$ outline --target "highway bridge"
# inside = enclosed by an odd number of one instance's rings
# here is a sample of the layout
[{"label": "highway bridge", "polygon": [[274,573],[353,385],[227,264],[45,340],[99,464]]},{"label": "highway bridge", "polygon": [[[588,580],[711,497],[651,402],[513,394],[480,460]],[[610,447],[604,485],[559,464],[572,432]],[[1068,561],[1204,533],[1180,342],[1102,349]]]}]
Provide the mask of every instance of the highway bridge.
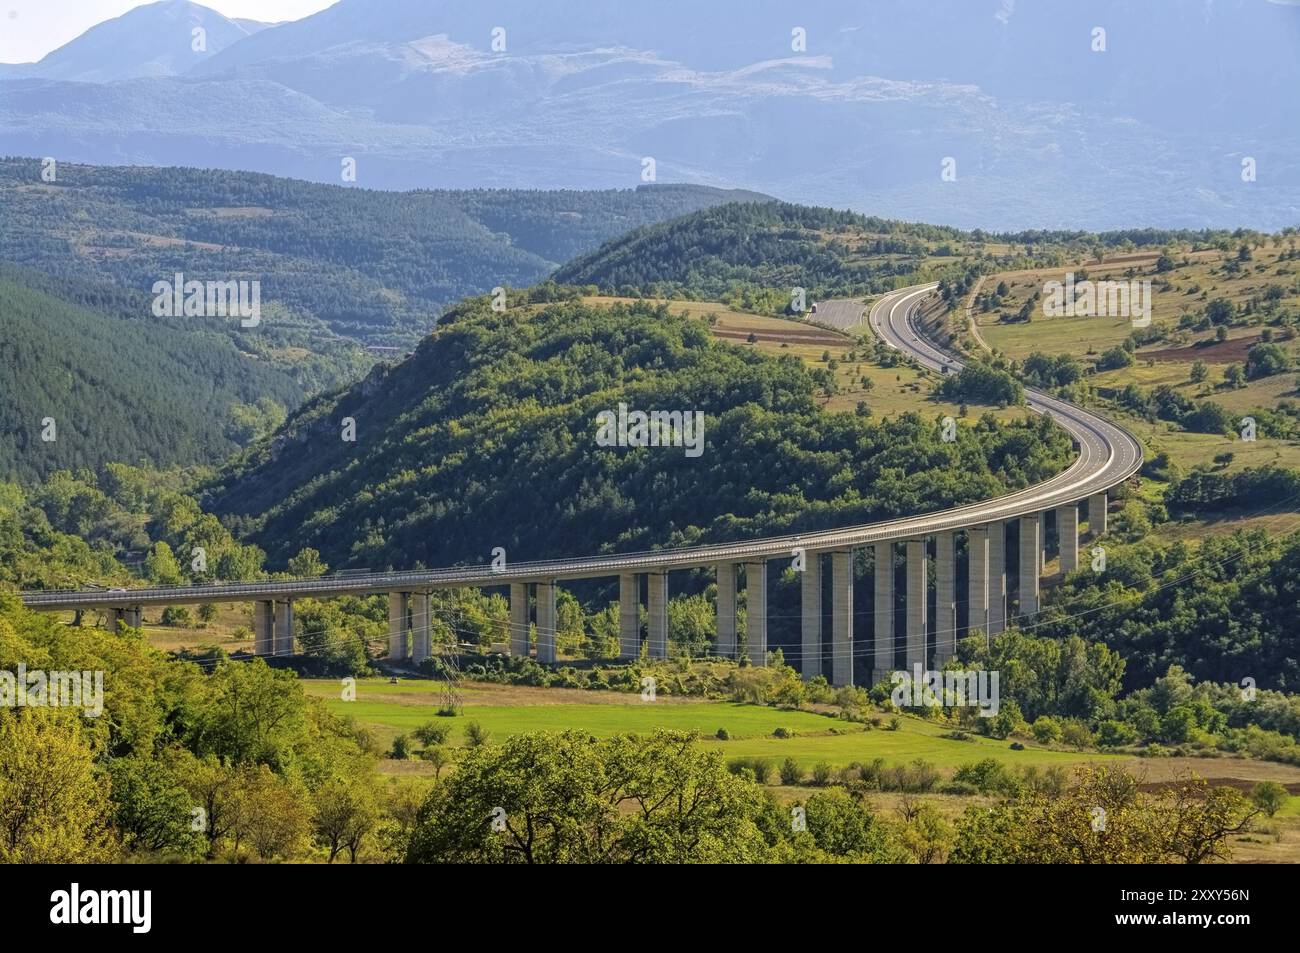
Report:
[{"label": "highway bridge", "polygon": [[[1029,408],[1049,415],[1073,437],[1079,455],[1067,470],[1040,484],[980,503],[894,520],[795,535],[636,553],[512,563],[498,571],[482,566],[403,572],[345,574],[302,580],[172,587],[24,592],[26,606],[39,611],[106,610],[110,626],[139,624],[143,607],[245,601],[253,603],[256,655],[289,655],[294,653],[293,602],[297,598],[389,593],[389,660],[419,662],[430,655],[431,592],[444,588],[509,586],[511,654],[529,654],[529,625],[535,625],[537,659],[556,662],[556,585],[566,580],[604,577],[619,578],[620,654],[630,659],[642,653],[641,580],[645,578],[647,616],[646,649],[651,658],[668,656],[668,572],[704,568],[717,573],[717,654],[730,658],[746,652],[753,664],[764,665],[767,657],[767,562],[803,552],[801,634],[797,662],[805,679],[824,673],[835,686],[854,683],[854,659],[865,650],[866,633],[853,632],[853,552],[860,547],[873,550],[874,604],[870,677],[874,681],[897,668],[897,663],[938,667],[954,653],[957,639],[966,631],[1002,632],[1013,607],[1022,620],[1037,613],[1045,551],[1045,524],[1050,515],[1058,530],[1061,572],[1078,569],[1081,506],[1092,538],[1105,533],[1108,491],[1134,476],[1143,461],[1140,444],[1129,432],[1088,411],[1048,395],[1027,390]],[[918,322],[919,307],[937,288],[932,283],[886,294],[872,306],[867,320],[877,337],[932,370],[955,372],[962,362],[924,337]],[[861,323],[867,309],[861,302],[841,299],[820,304],[818,317],[845,329]],[[895,593],[898,547],[905,551],[904,647],[896,645]],[[957,603],[958,543],[964,537],[967,585],[963,626]],[[746,595],[746,631],[737,632],[736,595],[742,581]],[[928,619],[928,566],[934,559],[936,619]],[[824,638],[823,573],[830,572],[829,640]],[[1007,532],[1018,540],[1018,566],[1007,566]]]}]

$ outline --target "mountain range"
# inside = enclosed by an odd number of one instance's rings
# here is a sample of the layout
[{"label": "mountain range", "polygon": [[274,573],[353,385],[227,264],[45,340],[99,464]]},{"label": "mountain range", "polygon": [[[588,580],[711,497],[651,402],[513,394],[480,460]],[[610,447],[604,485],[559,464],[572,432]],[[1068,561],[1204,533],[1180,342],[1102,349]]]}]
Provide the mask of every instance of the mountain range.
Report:
[{"label": "mountain range", "polygon": [[[186,165],[260,171],[340,184],[352,159],[356,185],[374,188],[612,188],[658,180],[752,189],[793,201],[847,207],[877,215],[979,228],[1282,227],[1300,220],[1300,165],[1297,159],[1300,5],[1268,0],[1212,0],[1194,7],[1170,1],[1104,0],[1086,5],[1024,0],[829,1],[802,8],[777,0],[662,1],[645,7],[592,0],[344,0],[315,15],[275,26],[231,20],[186,0],[163,0],[101,25],[34,64],[0,67],[0,152],[89,162]],[[206,50],[190,51],[193,27],[206,29]],[[1241,177],[1245,159],[1254,160],[1255,181]]]}]

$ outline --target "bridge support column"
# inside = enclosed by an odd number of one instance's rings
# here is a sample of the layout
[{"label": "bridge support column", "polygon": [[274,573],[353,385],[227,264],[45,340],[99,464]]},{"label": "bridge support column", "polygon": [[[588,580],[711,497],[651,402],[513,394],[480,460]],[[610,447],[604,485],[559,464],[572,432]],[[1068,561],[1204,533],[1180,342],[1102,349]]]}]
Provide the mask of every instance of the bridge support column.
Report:
[{"label": "bridge support column", "polygon": [[389,592],[389,647],[388,658],[390,662],[406,660],[409,656],[408,639],[409,594],[401,592]]},{"label": "bridge support column", "polygon": [[623,659],[637,659],[640,654],[640,601],[638,576],[634,573],[622,573],[619,577],[619,656]]},{"label": "bridge support column", "polygon": [[766,665],[767,646],[767,623],[766,562],[745,563],[746,597],[746,647],[751,664],[762,667]]},{"label": "bridge support column", "polygon": [[432,656],[432,627],[431,592],[413,593],[412,628],[412,638],[413,648],[412,661],[417,665]]},{"label": "bridge support column", "polygon": [[528,657],[530,645],[530,626],[529,591],[527,583],[514,582],[510,584],[509,605],[509,648],[511,656]]},{"label": "bridge support column", "polygon": [[987,638],[989,626],[989,531],[987,527],[975,527],[967,531],[968,565],[968,623],[964,634],[971,635],[977,630]]},{"label": "bridge support column", "polygon": [[906,666],[909,673],[918,663],[924,669],[928,668],[927,633],[927,589],[928,577],[925,539],[907,540],[906,547]]},{"label": "bridge support column", "polygon": [[1057,509],[1056,516],[1059,544],[1059,559],[1062,576],[1078,571],[1079,565],[1079,531],[1079,512],[1077,504],[1072,503]]},{"label": "bridge support column", "polygon": [[853,554],[851,550],[832,552],[832,684],[836,686],[848,686],[854,684],[853,577]]},{"label": "bridge support column", "polygon": [[142,624],[143,609],[137,605],[123,610],[123,621],[127,626],[135,628],[140,628]]},{"label": "bridge support column", "polygon": [[294,654],[293,610],[292,600],[274,602],[274,654],[278,656],[290,656]]},{"label": "bridge support column", "polygon": [[537,662],[552,664],[557,660],[556,632],[556,590],[554,582],[537,582],[536,591]]},{"label": "bridge support column", "polygon": [[1019,520],[1019,617],[1022,622],[1038,612],[1039,605],[1040,583],[1041,520],[1038,513],[1022,516]]},{"label": "bridge support column", "polygon": [[1093,540],[1107,533],[1108,500],[1107,493],[1104,492],[1088,497],[1088,506],[1089,535]]},{"label": "bridge support column", "polygon": [[988,635],[992,636],[1004,632],[1007,616],[1007,579],[1006,522],[996,522],[988,526],[989,554],[989,580]]},{"label": "bridge support column", "polygon": [[668,591],[668,577],[666,572],[654,572],[647,575],[648,644],[650,657],[661,659],[668,658],[668,617],[667,613]]},{"label": "bridge support column", "polygon": [[269,600],[253,602],[254,654],[260,657],[268,657],[274,654],[274,637],[275,603]]},{"label": "bridge support column", "polygon": [[716,612],[717,616],[716,649],[717,655],[722,658],[733,659],[737,657],[736,567],[735,563],[721,563],[716,566]]},{"label": "bridge support column", "polygon": [[872,681],[873,685],[890,678],[895,667],[894,648],[895,629],[894,618],[894,591],[895,581],[894,558],[894,546],[892,542],[876,542],[874,546],[874,644]]},{"label": "bridge support column", "polygon": [[936,584],[936,606],[935,669],[942,668],[943,664],[955,654],[956,632],[956,564],[954,535],[951,531],[936,533],[935,542]]},{"label": "bridge support column", "polygon": [[[802,679],[806,681],[822,674],[822,553],[806,553],[806,565],[801,575],[801,644],[800,671]],[[837,570],[833,555],[833,573]]]},{"label": "bridge support column", "polygon": [[124,616],[124,610],[117,608],[109,608],[106,610],[105,625],[106,630],[113,633],[119,632]]}]

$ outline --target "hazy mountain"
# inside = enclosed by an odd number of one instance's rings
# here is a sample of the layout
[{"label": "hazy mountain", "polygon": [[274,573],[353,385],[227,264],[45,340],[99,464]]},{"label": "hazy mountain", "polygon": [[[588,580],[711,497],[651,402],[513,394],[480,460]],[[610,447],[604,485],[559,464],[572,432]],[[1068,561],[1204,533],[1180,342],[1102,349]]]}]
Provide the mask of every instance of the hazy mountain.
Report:
[{"label": "hazy mountain", "polygon": [[[29,79],[0,86],[0,151],[89,161],[191,164],[267,171],[338,183],[344,156],[357,159],[357,183],[373,187],[616,187],[642,182],[643,158],[653,157],[658,179],[754,189],[792,200],[850,207],[874,214],[999,229],[1031,227],[1228,226],[1280,227],[1300,220],[1300,162],[1297,156],[1300,6],[1259,0],[1211,0],[1193,9],[1172,0],[1104,0],[1086,5],[1020,0],[829,0],[801,10],[782,0],[666,0],[647,6],[591,0],[344,0],[313,16],[243,37],[194,62],[182,76],[90,87]],[[1257,163],[1258,181],[1243,183],[1240,163],[1249,156]],[[955,159],[956,181],[939,177],[943,158]],[[806,51],[791,50],[795,29],[806,31]],[[1105,29],[1105,51],[1093,51],[1096,28]]]},{"label": "hazy mountain", "polygon": [[[178,75],[233,44],[265,29],[269,25],[248,19],[232,20],[213,10],[187,0],[161,0],[155,3],[137,7],[119,17],[99,24],[69,43],[53,51],[36,63],[11,66],[1,75],[7,78],[36,78],[99,83],[127,79]],[[193,33],[196,29],[204,31],[199,37]]]}]

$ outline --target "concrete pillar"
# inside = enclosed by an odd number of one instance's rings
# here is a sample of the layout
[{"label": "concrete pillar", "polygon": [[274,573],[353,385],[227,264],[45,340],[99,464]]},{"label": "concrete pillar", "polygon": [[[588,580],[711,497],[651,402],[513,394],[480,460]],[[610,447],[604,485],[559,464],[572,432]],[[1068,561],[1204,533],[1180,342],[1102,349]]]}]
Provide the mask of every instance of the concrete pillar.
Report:
[{"label": "concrete pillar", "polygon": [[806,681],[822,674],[822,555],[818,553],[807,553],[805,570],[801,573],[801,646],[800,669],[801,677]]},{"label": "concrete pillar", "polygon": [[1048,562],[1049,511],[1043,511],[1039,516],[1040,558],[1040,579],[1047,574],[1044,571]]},{"label": "concrete pillar", "polygon": [[894,547],[892,542],[876,542],[874,546],[874,642],[872,684],[877,684],[882,680],[890,678],[895,667],[894,652]]},{"label": "concrete pillar", "polygon": [[927,559],[924,539],[906,541],[906,668],[910,672],[917,663],[924,669],[928,667],[927,634]]},{"label": "concrete pillar", "polygon": [[274,630],[275,608],[274,601],[255,601],[253,608],[254,654],[263,657],[270,657],[274,652]]},{"label": "concrete pillar", "polygon": [[717,624],[716,653],[720,658],[736,659],[737,626],[736,599],[736,567],[734,563],[721,563],[716,566],[717,594],[716,602]]},{"label": "concrete pillar", "polygon": [[527,583],[514,582],[510,584],[509,603],[509,648],[511,656],[524,657],[529,656],[530,628],[529,595]]},{"label": "concrete pillar", "polygon": [[661,572],[648,573],[647,579],[648,651],[651,658],[663,659],[668,657],[668,616],[667,612],[668,592],[668,580],[667,573]]},{"label": "concrete pillar", "polygon": [[747,598],[746,629],[746,644],[750,663],[756,666],[766,666],[767,647],[766,562],[753,562],[745,564],[746,594]]},{"label": "concrete pillar", "polygon": [[138,606],[133,606],[123,610],[122,620],[125,625],[135,628],[140,628],[142,624],[142,608]]},{"label": "concrete pillar", "polygon": [[277,601],[274,605],[274,654],[278,656],[292,656],[295,649],[293,627],[293,605],[291,600]]},{"label": "concrete pillar", "polygon": [[619,633],[620,659],[637,659],[640,654],[640,611],[639,579],[635,573],[624,573],[619,575]]},{"label": "concrete pillar", "polygon": [[1079,567],[1079,531],[1079,513],[1077,505],[1072,503],[1057,509],[1056,516],[1059,544],[1059,557],[1061,573],[1065,575],[1076,571]]},{"label": "concrete pillar", "polygon": [[1088,504],[1089,534],[1091,538],[1095,539],[1107,533],[1107,514],[1108,500],[1106,492],[1102,492],[1089,497]]},{"label": "concrete pillar", "polygon": [[832,552],[832,684],[838,687],[852,685],[854,681],[853,585],[853,555],[851,550]]},{"label": "concrete pillar", "polygon": [[1006,524],[1002,522],[996,522],[988,525],[989,557],[989,585],[988,632],[990,636],[1004,632],[1007,616],[1007,585]]},{"label": "concrete pillar", "polygon": [[557,658],[556,635],[556,591],[554,582],[537,582],[536,591],[537,661],[544,663],[554,663]]},{"label": "concrete pillar", "polygon": [[[976,527],[967,531],[968,547],[968,618],[967,635],[978,629],[982,635],[987,636],[989,625],[989,531],[987,527]],[[998,524],[999,531],[1002,525]]]},{"label": "concrete pillar", "polygon": [[412,660],[417,665],[432,655],[432,640],[431,635],[432,623],[431,592],[421,592],[412,595],[413,604],[411,619],[413,651]]},{"label": "concrete pillar", "polygon": [[398,661],[407,659],[409,655],[408,642],[408,625],[409,593],[389,592],[389,661]]},{"label": "concrete pillar", "polygon": [[954,534],[950,531],[936,533],[935,542],[936,576],[936,625],[935,668],[941,668],[944,662],[955,654],[956,632],[956,564]]},{"label": "concrete pillar", "polygon": [[107,608],[106,613],[105,627],[107,631],[115,633],[119,631],[124,617],[124,610],[119,608]]},{"label": "concrete pillar", "polygon": [[1020,565],[1019,576],[1019,617],[1024,620],[1037,613],[1039,605],[1041,531],[1041,521],[1038,513],[1020,517],[1019,522]]}]

